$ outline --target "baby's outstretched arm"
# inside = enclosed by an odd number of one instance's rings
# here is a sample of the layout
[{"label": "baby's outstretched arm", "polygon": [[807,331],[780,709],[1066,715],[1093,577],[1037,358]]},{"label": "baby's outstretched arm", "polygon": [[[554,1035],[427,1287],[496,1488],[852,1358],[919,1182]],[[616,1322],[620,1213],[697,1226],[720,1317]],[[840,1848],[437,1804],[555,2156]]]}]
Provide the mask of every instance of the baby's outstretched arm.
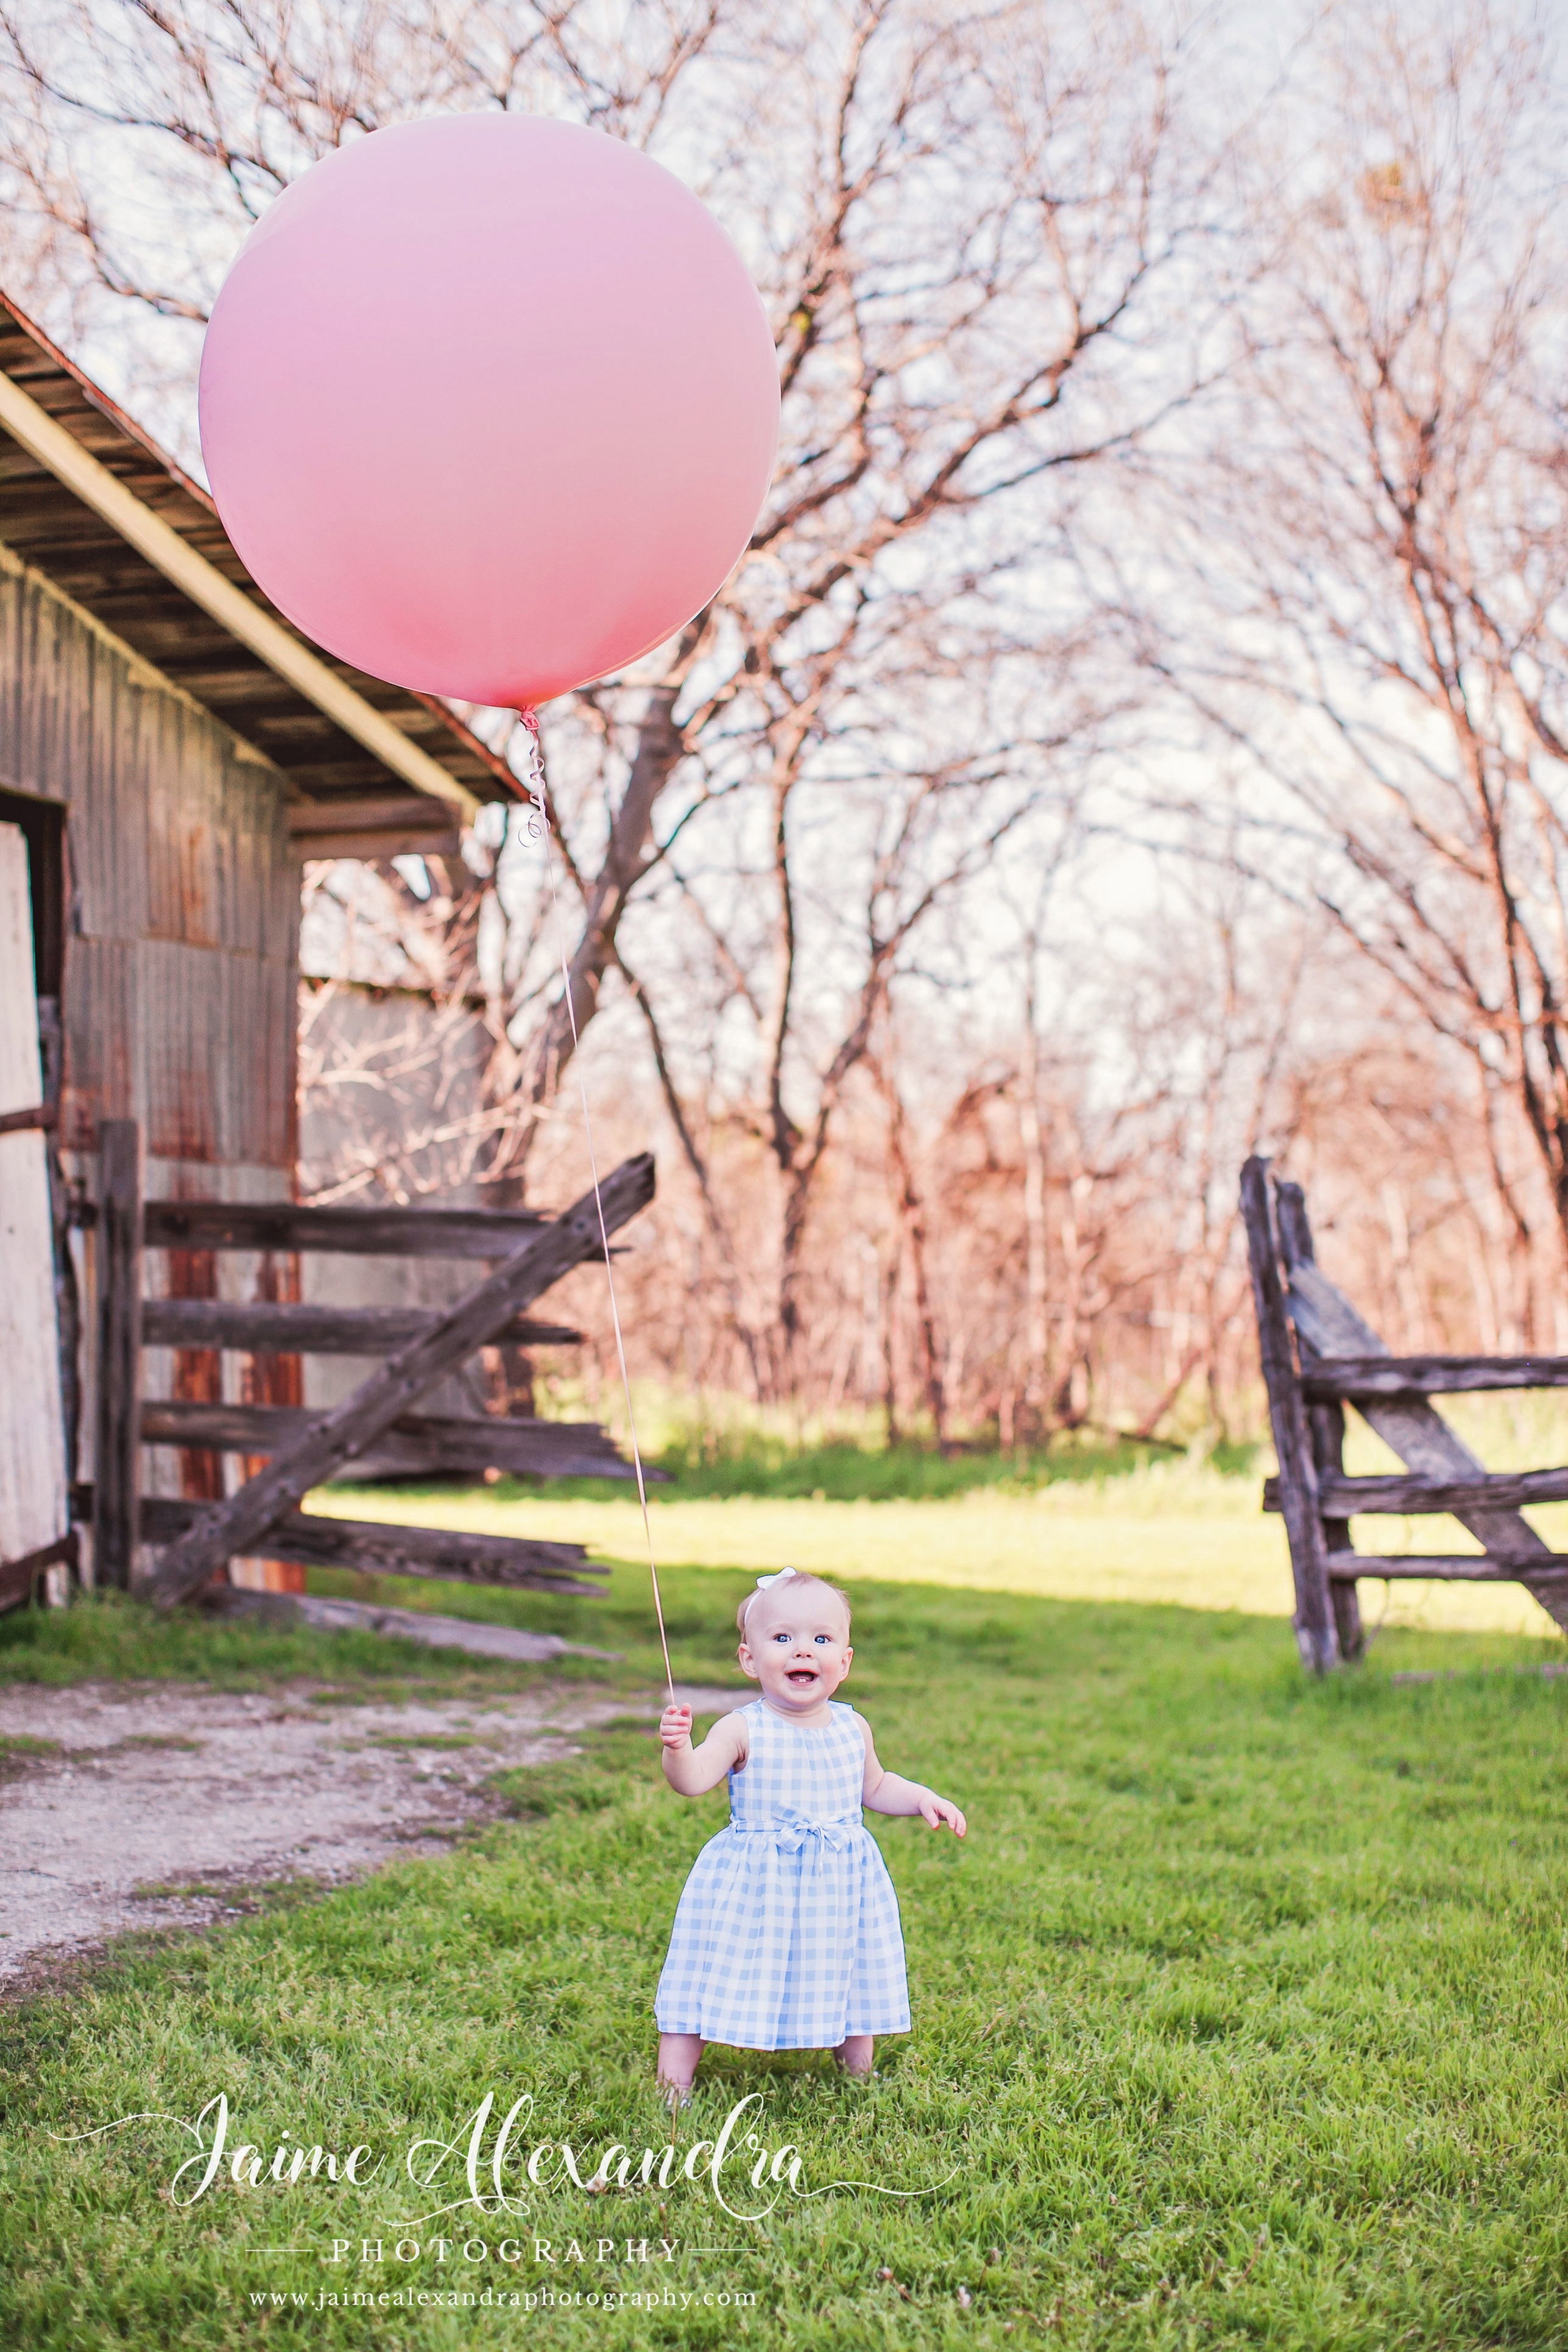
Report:
[{"label": "baby's outstretched arm", "polygon": [[659,1727],[665,1776],[670,1786],[684,1796],[700,1796],[719,1785],[731,1769],[743,1763],[747,1751],[745,1727],[738,1712],[721,1717],[701,1743],[694,1748],[691,1741],[692,1711],[689,1706],[672,1704],[662,1712]]},{"label": "baby's outstretched arm", "polygon": [[871,1810],[892,1816],[921,1816],[932,1830],[947,1825],[962,1839],[966,1833],[966,1818],[958,1807],[926,1786],[913,1782],[883,1768],[877,1757],[869,1727],[861,1717],[866,1750],[866,1769],[862,1793],[864,1804]]}]

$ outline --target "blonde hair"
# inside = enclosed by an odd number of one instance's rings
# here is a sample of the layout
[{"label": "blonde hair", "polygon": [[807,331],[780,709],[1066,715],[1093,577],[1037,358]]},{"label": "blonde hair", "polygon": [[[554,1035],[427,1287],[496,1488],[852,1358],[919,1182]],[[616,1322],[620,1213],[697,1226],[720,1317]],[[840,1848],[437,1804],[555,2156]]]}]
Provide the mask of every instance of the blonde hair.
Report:
[{"label": "blonde hair", "polygon": [[827,1580],[808,1572],[792,1572],[784,1580],[772,1579],[765,1584],[760,1584],[741,1601],[736,1613],[737,1625],[742,1639],[746,1638],[749,1612],[759,1600],[777,1595],[782,1581],[792,1597],[802,1589],[812,1589],[830,1595],[842,1606],[847,1630],[852,1621],[852,1609],[848,1595]]}]

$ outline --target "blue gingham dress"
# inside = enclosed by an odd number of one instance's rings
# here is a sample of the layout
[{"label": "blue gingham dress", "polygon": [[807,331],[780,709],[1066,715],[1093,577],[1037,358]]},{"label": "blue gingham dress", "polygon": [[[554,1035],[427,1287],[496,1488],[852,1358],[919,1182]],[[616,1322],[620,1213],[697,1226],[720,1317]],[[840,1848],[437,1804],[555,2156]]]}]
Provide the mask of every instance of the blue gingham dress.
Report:
[{"label": "blue gingham dress", "polygon": [[747,1762],[729,1775],[732,1821],[700,1852],[680,1899],[655,2003],[658,2029],[753,2049],[835,2048],[849,2035],[908,2032],[910,2021],[905,1961],[896,1894],[877,1845],[863,1824],[860,1806],[867,1755],[860,1723],[852,1706],[831,1702],[826,1726],[793,1723],[758,1699],[744,1709],[750,1740]]}]

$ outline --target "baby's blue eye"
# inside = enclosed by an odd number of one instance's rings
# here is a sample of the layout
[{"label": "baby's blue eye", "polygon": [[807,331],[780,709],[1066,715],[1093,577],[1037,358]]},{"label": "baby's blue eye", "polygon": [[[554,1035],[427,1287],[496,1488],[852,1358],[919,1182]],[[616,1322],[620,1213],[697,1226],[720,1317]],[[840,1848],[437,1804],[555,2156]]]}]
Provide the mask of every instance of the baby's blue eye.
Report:
[{"label": "baby's blue eye", "polygon": [[830,1638],[820,1633],[814,1638],[819,1644],[826,1643]]}]

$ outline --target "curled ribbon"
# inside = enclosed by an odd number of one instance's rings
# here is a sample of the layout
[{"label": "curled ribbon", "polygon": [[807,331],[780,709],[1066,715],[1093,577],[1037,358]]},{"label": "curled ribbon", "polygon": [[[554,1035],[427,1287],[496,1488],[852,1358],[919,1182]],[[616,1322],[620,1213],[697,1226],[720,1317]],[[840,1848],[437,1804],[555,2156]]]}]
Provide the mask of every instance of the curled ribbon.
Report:
[{"label": "curled ribbon", "polygon": [[530,806],[524,830],[529,840],[537,841],[546,838],[549,833],[549,818],[545,793],[545,774],[536,715],[530,709],[520,714],[526,739],[528,767],[523,782]]}]

